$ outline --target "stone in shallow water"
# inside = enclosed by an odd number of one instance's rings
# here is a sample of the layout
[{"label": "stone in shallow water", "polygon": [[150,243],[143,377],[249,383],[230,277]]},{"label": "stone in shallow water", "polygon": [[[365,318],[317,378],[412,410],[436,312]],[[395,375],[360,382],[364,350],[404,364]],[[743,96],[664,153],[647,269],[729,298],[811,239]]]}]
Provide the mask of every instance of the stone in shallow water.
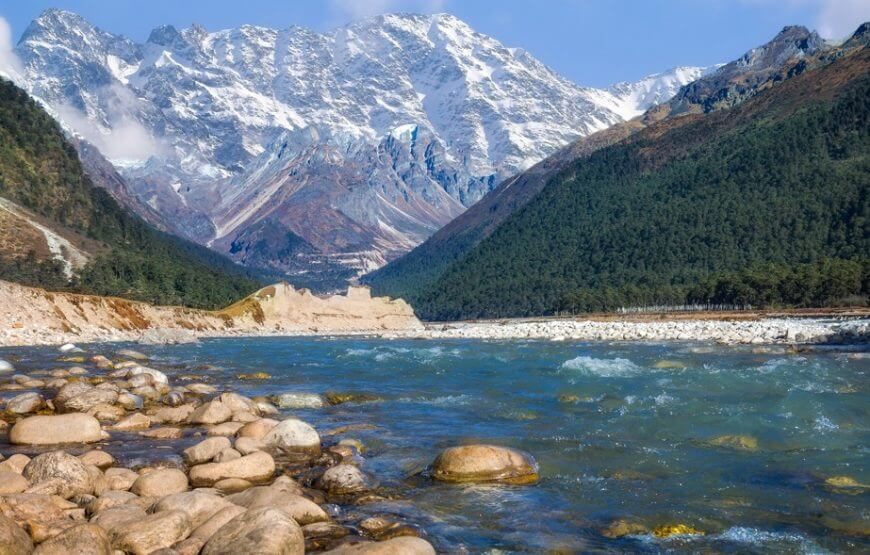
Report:
[{"label": "stone in shallow water", "polygon": [[183,458],[188,465],[195,465],[205,463],[212,460],[216,456],[223,451],[231,448],[231,441],[226,437],[218,436],[208,438],[201,442],[184,450],[183,453]]},{"label": "stone in shallow water", "polygon": [[371,490],[375,486],[372,479],[355,466],[344,464],[340,464],[327,469],[319,481],[319,487],[331,494],[336,495],[343,495],[358,494]]},{"label": "stone in shallow water", "polygon": [[188,516],[192,528],[196,528],[202,525],[223,509],[232,506],[231,502],[217,495],[200,491],[190,491],[174,494],[164,497],[150,508],[148,512],[155,513],[176,510],[184,512]]},{"label": "stone in shallow water", "polygon": [[758,440],[752,436],[744,435],[723,435],[712,438],[705,443],[711,446],[746,451],[756,451],[759,446]]},{"label": "stone in shallow water", "polygon": [[320,450],[320,438],[315,429],[308,424],[300,420],[291,418],[282,421],[268,432],[262,439],[266,445],[274,447],[290,452],[308,452],[314,454],[319,454]]},{"label": "stone in shallow water", "polygon": [[322,408],[325,404],[324,400],[320,395],[309,393],[286,393],[275,396],[274,401],[279,408],[291,409]]},{"label": "stone in shallow water", "polygon": [[680,523],[681,524],[671,524],[659,526],[652,530],[653,535],[660,538],[664,538],[683,535],[704,535],[704,532],[689,525]]},{"label": "stone in shallow water", "polygon": [[95,466],[102,470],[104,470],[114,464],[114,456],[104,451],[95,449],[84,453],[78,457],[83,464]]},{"label": "stone in shallow water", "polygon": [[29,392],[14,397],[7,402],[6,409],[8,412],[16,414],[25,414],[38,411],[44,404],[44,399],[39,393],[33,392]]},{"label": "stone in shallow water", "polygon": [[233,413],[230,407],[218,400],[213,400],[205,403],[191,413],[189,420],[193,424],[219,424],[225,422],[231,418]]},{"label": "stone in shallow water", "polygon": [[254,483],[262,482],[273,477],[275,470],[275,464],[273,458],[265,452],[256,452],[234,460],[220,463],[210,463],[194,466],[190,471],[190,480],[193,486],[198,487],[204,486],[209,487],[222,480],[229,478],[239,478]]},{"label": "stone in shallow water", "polygon": [[607,527],[601,530],[601,534],[605,537],[610,538],[619,538],[631,535],[640,535],[649,533],[649,529],[645,526],[639,523],[631,522],[624,519],[619,519],[614,521]]},{"label": "stone in shallow water", "polygon": [[538,481],[538,469],[537,464],[531,455],[520,450],[490,445],[467,445],[445,449],[435,460],[432,467],[432,475],[435,479],[448,482],[501,482],[515,484],[530,484]]}]

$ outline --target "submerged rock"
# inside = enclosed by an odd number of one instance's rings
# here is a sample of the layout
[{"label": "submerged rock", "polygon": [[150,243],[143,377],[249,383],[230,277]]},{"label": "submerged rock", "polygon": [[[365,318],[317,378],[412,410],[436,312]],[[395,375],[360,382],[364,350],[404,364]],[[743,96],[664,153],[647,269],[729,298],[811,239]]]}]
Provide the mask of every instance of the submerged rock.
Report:
[{"label": "submerged rock", "polygon": [[674,536],[689,535],[704,535],[704,532],[689,525],[680,523],[682,524],[671,524],[658,526],[652,530],[653,535],[660,538],[665,538]]},{"label": "submerged rock", "polygon": [[759,446],[758,440],[752,436],[744,435],[723,435],[707,440],[706,443],[711,446],[746,451],[756,451]]},{"label": "submerged rock", "polygon": [[614,539],[632,535],[640,535],[649,533],[649,529],[645,526],[639,523],[631,522],[624,519],[619,519],[614,521],[607,527],[601,530],[601,535],[605,537]]},{"label": "submerged rock", "polygon": [[290,409],[322,408],[326,404],[323,398],[319,394],[305,393],[284,393],[274,397],[274,402],[279,408]]},{"label": "submerged rock", "polygon": [[432,466],[432,476],[437,480],[449,482],[501,482],[513,484],[531,484],[538,481],[538,467],[533,457],[529,454],[519,450],[491,445],[468,445],[445,449],[436,459]]},{"label": "submerged rock", "polygon": [[354,392],[336,392],[328,392],[324,395],[328,403],[332,405],[338,405],[348,403],[359,403],[376,402],[384,399],[380,396],[368,393]]}]

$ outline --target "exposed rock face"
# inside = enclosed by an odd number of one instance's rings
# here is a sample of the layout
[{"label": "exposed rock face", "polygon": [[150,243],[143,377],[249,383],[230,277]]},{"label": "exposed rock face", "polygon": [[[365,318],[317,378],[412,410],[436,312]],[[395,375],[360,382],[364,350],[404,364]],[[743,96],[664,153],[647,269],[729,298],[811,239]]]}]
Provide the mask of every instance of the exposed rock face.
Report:
[{"label": "exposed rock face", "polygon": [[519,484],[535,483],[538,479],[538,467],[532,456],[519,450],[489,445],[468,445],[445,449],[436,459],[432,467],[432,474],[435,479],[448,482],[488,482],[492,481]]},{"label": "exposed rock face", "polygon": [[[392,330],[420,330],[422,326],[409,305],[400,299],[395,300],[384,297],[372,297],[367,287],[351,287],[346,294],[323,297],[314,295],[307,290],[297,290],[285,282],[269,286],[222,310],[212,312],[174,307],[159,307],[119,299],[61,293],[48,293],[43,290],[0,281],[0,345],[55,343],[64,338],[98,341],[109,339],[138,340],[144,331],[156,329],[194,329],[198,336],[268,333],[355,332]],[[67,384],[58,394],[60,405],[70,410],[86,410],[98,403],[114,402],[118,400],[117,394],[96,389],[84,382]],[[141,366],[137,372],[150,374],[158,383],[166,383],[155,371]],[[80,400],[75,400],[76,395],[83,395]]]},{"label": "exposed rock face", "polygon": [[89,415],[74,413],[75,414],[34,416],[18,421],[9,432],[9,441],[13,444],[38,445],[45,445],[78,442],[76,443],[89,443],[99,441],[102,437],[99,421]]}]

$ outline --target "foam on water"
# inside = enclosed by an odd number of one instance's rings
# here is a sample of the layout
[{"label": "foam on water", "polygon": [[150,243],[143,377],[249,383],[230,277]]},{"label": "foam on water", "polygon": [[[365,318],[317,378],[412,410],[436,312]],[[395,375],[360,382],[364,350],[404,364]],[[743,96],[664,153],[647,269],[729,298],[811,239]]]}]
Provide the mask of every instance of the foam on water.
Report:
[{"label": "foam on water", "polygon": [[643,369],[631,361],[623,358],[602,359],[586,356],[578,356],[563,363],[561,368],[565,369],[578,371],[586,375],[592,375],[602,377],[625,377],[635,375]]},{"label": "foam on water", "polygon": [[769,544],[780,544],[784,543],[793,544],[800,544],[797,547],[801,553],[827,553],[827,551],[800,534],[784,532],[773,532],[751,527],[736,526],[728,529],[719,535],[717,539],[730,542],[756,546],[765,546],[774,547]]}]

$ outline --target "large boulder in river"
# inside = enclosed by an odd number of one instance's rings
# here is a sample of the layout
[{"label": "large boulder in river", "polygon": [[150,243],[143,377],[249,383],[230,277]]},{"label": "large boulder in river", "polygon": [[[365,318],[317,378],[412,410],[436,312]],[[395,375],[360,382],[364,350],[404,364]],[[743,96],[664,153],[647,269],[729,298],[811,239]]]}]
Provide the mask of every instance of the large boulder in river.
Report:
[{"label": "large boulder in river", "polygon": [[432,475],[435,479],[448,482],[502,482],[514,484],[528,484],[538,482],[538,465],[530,454],[515,449],[489,445],[477,444],[447,448],[437,457],[432,466]]},{"label": "large boulder in river", "polygon": [[260,555],[304,555],[305,545],[303,534],[299,525],[290,515],[279,509],[268,507],[262,507],[249,510],[231,520],[223,526],[210,538],[201,551],[201,555],[234,555],[240,553],[256,553]]},{"label": "large boulder in river", "polygon": [[81,494],[92,494],[94,490],[94,478],[87,466],[76,457],[61,451],[54,451],[35,456],[23,469],[23,475],[31,484],[31,488],[38,486],[51,489],[49,494],[56,494],[66,498]]},{"label": "large boulder in river", "polygon": [[96,418],[82,413],[73,413],[61,415],[41,415],[25,418],[17,422],[9,432],[9,440],[12,444],[35,445],[45,445],[67,443],[89,443],[99,441],[102,435],[99,422]]},{"label": "large boulder in river", "polygon": [[274,447],[289,452],[295,452],[310,453],[316,455],[320,453],[320,437],[314,428],[301,420],[291,418],[282,421],[270,430],[262,439],[265,446]]},{"label": "large boulder in river", "polygon": [[192,467],[189,474],[191,483],[194,487],[209,487],[222,480],[230,478],[241,479],[254,483],[261,483],[273,477],[275,470],[275,462],[271,455],[262,451],[258,451],[234,460],[223,462],[202,464]]}]

